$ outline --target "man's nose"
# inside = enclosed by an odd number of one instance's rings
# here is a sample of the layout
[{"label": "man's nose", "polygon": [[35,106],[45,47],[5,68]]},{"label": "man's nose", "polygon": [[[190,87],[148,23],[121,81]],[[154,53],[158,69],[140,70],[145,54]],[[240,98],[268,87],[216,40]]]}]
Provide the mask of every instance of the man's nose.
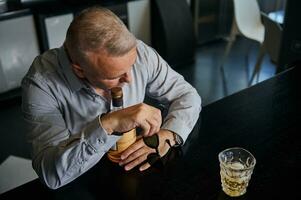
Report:
[{"label": "man's nose", "polygon": [[130,72],[125,73],[124,76],[120,79],[120,83],[121,82],[124,83],[122,82],[130,83],[132,81],[132,77]]}]

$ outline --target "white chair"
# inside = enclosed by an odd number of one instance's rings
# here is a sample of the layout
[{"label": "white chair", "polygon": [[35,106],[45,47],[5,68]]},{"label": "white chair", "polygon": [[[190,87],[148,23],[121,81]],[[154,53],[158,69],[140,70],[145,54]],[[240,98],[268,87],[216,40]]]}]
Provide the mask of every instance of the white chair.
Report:
[{"label": "white chair", "polygon": [[255,77],[257,75],[256,82],[258,82],[261,69],[261,63],[263,58],[266,52],[270,57],[271,61],[277,65],[279,56],[280,46],[282,34],[282,28],[280,24],[276,21],[272,19],[266,14],[262,12],[261,15],[265,29],[264,39],[263,43],[262,43],[259,51],[260,53],[257,59],[256,65],[253,71],[251,78],[249,82],[249,85],[251,85]]},{"label": "white chair", "polygon": [[[224,64],[232,47],[234,41],[237,35],[241,35],[249,39],[254,40],[258,42],[262,45],[264,40],[265,28],[261,20],[261,16],[259,6],[256,0],[233,0],[234,10],[234,15],[231,29],[230,34],[229,41],[225,49],[225,51],[221,61],[220,69],[222,70],[223,76],[225,72],[224,68]],[[262,47],[259,52],[257,60],[254,68],[258,69],[263,57],[264,53]]]}]

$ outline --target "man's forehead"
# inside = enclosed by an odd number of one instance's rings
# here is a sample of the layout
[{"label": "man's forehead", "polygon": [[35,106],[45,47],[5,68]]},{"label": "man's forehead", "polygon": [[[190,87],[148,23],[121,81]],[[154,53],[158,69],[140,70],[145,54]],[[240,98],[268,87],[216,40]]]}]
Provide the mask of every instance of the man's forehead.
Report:
[{"label": "man's forehead", "polygon": [[132,52],[123,56],[108,56],[106,57],[100,56],[99,59],[97,63],[97,67],[102,74],[102,77],[108,79],[114,79],[119,77],[128,72],[136,62],[137,54],[136,52]]}]

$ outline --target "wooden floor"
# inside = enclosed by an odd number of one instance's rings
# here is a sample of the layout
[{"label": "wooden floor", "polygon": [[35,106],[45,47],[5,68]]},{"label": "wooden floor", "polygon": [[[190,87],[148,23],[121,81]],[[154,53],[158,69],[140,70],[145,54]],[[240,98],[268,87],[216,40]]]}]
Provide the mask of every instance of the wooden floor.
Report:
[{"label": "wooden floor", "polygon": [[[196,58],[195,63],[175,69],[184,76],[186,80],[192,84],[197,90],[202,98],[204,106],[220,99],[226,96],[237,92],[247,87],[248,78],[249,78],[255,62],[259,45],[255,42],[242,38],[237,38],[237,39],[224,66],[225,72],[226,84],[224,83],[221,72],[219,68],[220,61],[223,54],[226,43],[226,41],[220,40],[204,45],[198,47],[196,51]],[[0,132],[1,136],[0,145],[0,163],[10,155],[20,156],[21,157],[30,158],[30,154],[25,135],[24,124],[21,117],[20,98],[17,97],[20,95],[20,89],[16,90],[4,95],[0,95]],[[275,69],[268,56],[266,56],[263,62],[259,81],[262,81],[274,75]]]}]

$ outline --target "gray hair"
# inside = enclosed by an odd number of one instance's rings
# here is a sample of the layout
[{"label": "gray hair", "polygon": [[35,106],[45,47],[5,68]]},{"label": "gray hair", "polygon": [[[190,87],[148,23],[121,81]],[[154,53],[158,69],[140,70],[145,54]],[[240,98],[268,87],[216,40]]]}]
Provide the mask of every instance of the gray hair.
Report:
[{"label": "gray hair", "polygon": [[109,55],[116,56],[121,56],[125,54],[135,47],[137,42],[135,36],[131,33],[129,31],[122,21],[111,11],[108,9],[100,7],[92,7],[84,10],[77,16],[74,19],[71,23],[67,31],[65,42],[65,46],[73,62],[87,62],[86,55],[87,52],[93,52],[101,50],[105,50]]}]

